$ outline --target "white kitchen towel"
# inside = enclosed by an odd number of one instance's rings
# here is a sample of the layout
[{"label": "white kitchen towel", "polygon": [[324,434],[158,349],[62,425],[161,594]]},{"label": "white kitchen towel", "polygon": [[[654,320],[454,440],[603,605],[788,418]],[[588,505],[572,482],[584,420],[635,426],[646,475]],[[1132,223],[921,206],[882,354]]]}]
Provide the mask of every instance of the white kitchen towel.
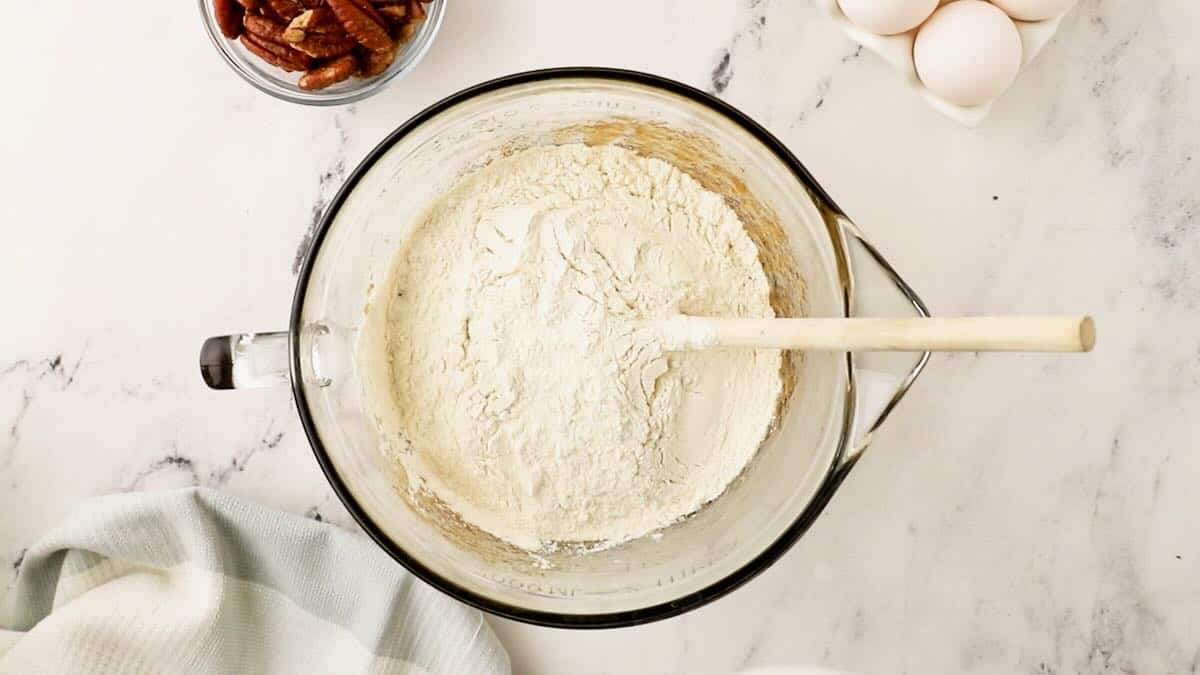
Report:
[{"label": "white kitchen towel", "polygon": [[324,524],[267,509],[201,488],[178,491],[107,496],[85,502],[65,523],[28,549],[15,582],[0,605],[0,673],[510,673],[508,656],[480,615],[420,582],[364,538]]}]

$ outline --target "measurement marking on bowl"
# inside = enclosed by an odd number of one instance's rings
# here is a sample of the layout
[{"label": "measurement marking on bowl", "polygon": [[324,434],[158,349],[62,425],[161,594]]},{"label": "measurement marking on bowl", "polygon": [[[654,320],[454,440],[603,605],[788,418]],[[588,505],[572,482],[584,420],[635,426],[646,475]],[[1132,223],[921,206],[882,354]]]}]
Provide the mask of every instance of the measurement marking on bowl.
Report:
[{"label": "measurement marking on bowl", "polygon": [[546,586],[536,583],[524,581],[511,577],[488,575],[484,575],[488,578],[497,583],[529,592],[547,596],[566,597],[575,597],[579,594],[580,588],[572,587],[548,585]]}]

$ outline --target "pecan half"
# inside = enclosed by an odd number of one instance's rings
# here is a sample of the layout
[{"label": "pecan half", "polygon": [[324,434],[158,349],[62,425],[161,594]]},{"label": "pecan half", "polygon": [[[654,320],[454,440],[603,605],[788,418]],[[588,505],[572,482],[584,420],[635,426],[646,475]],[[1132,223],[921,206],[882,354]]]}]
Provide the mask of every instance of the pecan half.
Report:
[{"label": "pecan half", "polygon": [[283,30],[282,36],[285,41],[290,44],[295,44],[301,42],[307,37],[307,33],[303,29],[295,28],[290,26]]},{"label": "pecan half", "polygon": [[322,89],[347,79],[358,71],[358,63],[353,54],[346,54],[322,66],[310,70],[300,77],[298,84],[299,88],[310,91]]},{"label": "pecan half", "polygon": [[284,40],[294,43],[302,41],[310,33],[328,33],[346,35],[344,30],[334,14],[326,7],[307,10],[296,17],[289,23],[283,34]]},{"label": "pecan half", "polygon": [[290,21],[302,12],[303,9],[296,0],[265,0],[273,12],[285,21]]},{"label": "pecan half", "polygon": [[402,4],[389,4],[376,7],[380,14],[390,21],[393,26],[397,26],[401,25],[407,21],[407,7]]},{"label": "pecan half", "polygon": [[386,28],[386,20],[375,5],[369,0],[352,0],[357,6],[375,22]]},{"label": "pecan half", "polygon": [[427,14],[423,4],[418,0],[408,0],[408,12],[411,18],[411,21],[421,21],[426,18]]},{"label": "pecan half", "polygon": [[254,10],[247,10],[248,12],[252,11],[256,14],[270,18],[285,23],[287,22],[278,14],[271,7],[265,0],[260,0]]},{"label": "pecan half", "polygon": [[320,34],[314,33],[308,35],[300,41],[293,44],[294,48],[311,56],[321,58],[325,58],[344,55],[353,50],[358,43],[355,39],[345,34]]},{"label": "pecan half", "polygon": [[285,42],[283,34],[285,27],[282,23],[268,17],[251,14],[247,14],[244,18],[243,23],[247,32],[265,41],[277,43],[281,44]]},{"label": "pecan half", "polygon": [[[387,32],[385,22],[375,9],[365,1],[361,3],[355,0],[327,0],[329,7],[343,25],[347,33],[354,37],[363,46],[373,51],[385,51],[393,46],[393,42]],[[370,8],[369,12],[363,9],[364,4]]]},{"label": "pecan half", "polygon": [[308,69],[311,64],[311,58],[307,55],[297,51],[288,46],[264,40],[247,32],[242,34],[239,38],[245,48],[268,63],[289,72]]},{"label": "pecan half", "polygon": [[382,74],[394,62],[398,50],[396,46],[391,47],[393,48],[383,51],[369,51],[368,49],[362,59],[363,63],[363,68],[362,75],[365,77],[373,77]]},{"label": "pecan half", "polygon": [[242,6],[233,0],[213,0],[214,13],[218,27],[223,35],[229,39],[235,39],[242,33],[242,18],[244,11]]},{"label": "pecan half", "polygon": [[242,6],[245,10],[250,11],[254,11],[259,8],[259,4],[258,0],[236,0],[237,3]]},{"label": "pecan half", "polygon": [[403,44],[409,42],[415,35],[419,24],[416,22],[409,22],[404,24],[398,29],[397,41]]}]

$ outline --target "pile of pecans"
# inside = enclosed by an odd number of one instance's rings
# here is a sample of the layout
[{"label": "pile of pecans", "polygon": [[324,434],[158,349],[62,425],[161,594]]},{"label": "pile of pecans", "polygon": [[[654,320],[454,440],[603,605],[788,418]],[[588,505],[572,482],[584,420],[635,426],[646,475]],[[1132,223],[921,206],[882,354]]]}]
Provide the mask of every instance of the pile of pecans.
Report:
[{"label": "pile of pecans", "polygon": [[304,71],[297,85],[304,90],[320,90],[354,76],[372,77],[383,73],[394,60],[400,47],[411,39],[426,16],[424,5],[432,0],[212,0],[218,27],[226,38],[239,40],[246,49],[268,63],[289,72]]}]

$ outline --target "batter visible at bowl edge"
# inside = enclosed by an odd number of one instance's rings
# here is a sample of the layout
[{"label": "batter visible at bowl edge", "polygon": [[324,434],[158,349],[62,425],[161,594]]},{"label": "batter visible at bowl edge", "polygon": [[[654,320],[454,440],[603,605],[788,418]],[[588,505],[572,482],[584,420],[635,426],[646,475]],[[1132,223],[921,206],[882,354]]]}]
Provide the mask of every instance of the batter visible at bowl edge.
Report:
[{"label": "batter visible at bowl edge", "polygon": [[430,491],[470,523],[517,546],[537,551],[564,542],[617,543],[646,535],[692,513],[720,495],[752,457],[770,429],[782,388],[780,352],[766,350],[667,352],[657,340],[634,327],[634,321],[680,314],[737,317],[772,317],[768,283],[755,246],[726,201],[671,165],[610,146],[569,145],[530,149],[496,161],[465,178],[427,209],[392,264],[383,343],[391,396],[369,398],[387,438],[404,439],[388,449],[403,466],[411,487]]}]

